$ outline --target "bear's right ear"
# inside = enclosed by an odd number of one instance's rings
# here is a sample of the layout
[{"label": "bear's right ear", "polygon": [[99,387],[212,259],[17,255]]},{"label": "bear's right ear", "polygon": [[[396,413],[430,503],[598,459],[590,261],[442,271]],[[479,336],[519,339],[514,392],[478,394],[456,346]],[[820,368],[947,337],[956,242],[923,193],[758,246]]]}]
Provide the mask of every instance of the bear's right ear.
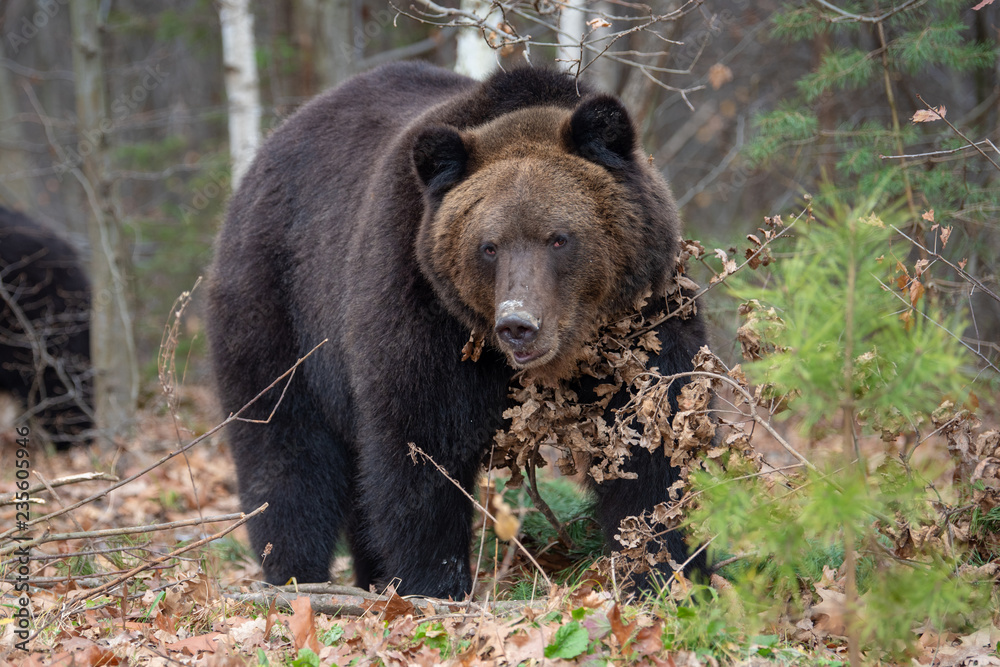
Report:
[{"label": "bear's right ear", "polygon": [[418,176],[433,195],[440,195],[458,182],[465,174],[469,157],[467,149],[458,132],[452,128],[440,126],[423,130],[414,142],[413,159]]},{"label": "bear's right ear", "polygon": [[568,129],[568,141],[576,153],[582,157],[610,169],[620,169],[626,167],[634,158],[636,135],[629,114],[620,101],[610,95],[599,95],[582,102],[572,115]]}]

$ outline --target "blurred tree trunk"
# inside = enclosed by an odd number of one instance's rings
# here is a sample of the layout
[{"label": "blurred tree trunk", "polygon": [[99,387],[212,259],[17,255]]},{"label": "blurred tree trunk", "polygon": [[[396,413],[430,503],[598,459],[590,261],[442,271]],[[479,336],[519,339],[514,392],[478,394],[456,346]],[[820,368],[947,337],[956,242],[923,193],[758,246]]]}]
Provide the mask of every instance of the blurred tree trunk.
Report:
[{"label": "blurred tree trunk", "polygon": [[124,236],[110,199],[110,183],[106,177],[105,161],[106,133],[112,129],[112,122],[107,114],[100,34],[97,23],[100,0],[71,0],[70,5],[76,110],[78,118],[78,152],[82,159],[82,182],[89,205],[88,232],[91,248],[92,309],[91,314],[91,354],[94,371],[94,406],[97,425],[108,442],[117,435],[125,435],[133,425],[138,395],[138,370],[129,293],[132,279],[129,245]]},{"label": "blurred tree trunk", "polygon": [[[17,145],[25,145],[25,138],[21,128],[21,123],[12,119],[19,113],[17,102],[18,96],[9,68],[0,65],[0,197],[25,207],[32,207],[34,203],[28,178],[23,174],[30,168],[23,151]],[[0,59],[4,58],[4,40],[0,39]],[[3,148],[2,144],[9,144],[12,148]]]},{"label": "blurred tree trunk", "polygon": [[242,177],[248,169],[260,142],[261,110],[259,84],[255,53],[253,29],[253,16],[249,7],[249,0],[221,0],[219,12],[221,26],[226,89],[228,101],[228,118],[230,149],[232,164],[232,191],[236,190]]},{"label": "blurred tree trunk", "polygon": [[[486,42],[480,30],[471,28],[463,28],[457,36],[455,72],[480,80],[485,79],[493,70],[496,66],[496,57],[491,47]],[[489,10],[491,6],[479,0],[461,0],[461,9],[467,11],[476,13],[481,19]]]},{"label": "blurred tree trunk", "polygon": [[354,56],[353,17],[353,0],[293,0],[293,28],[305,71],[300,75],[307,80],[305,87],[310,95],[317,92],[314,81],[318,81],[319,89],[329,88],[337,85],[351,76],[357,70]]},{"label": "blurred tree trunk", "polygon": [[558,46],[556,57],[558,69],[578,75],[586,60],[586,55],[581,47],[581,43],[587,27],[585,14],[582,0],[567,0],[560,11],[559,22]]}]

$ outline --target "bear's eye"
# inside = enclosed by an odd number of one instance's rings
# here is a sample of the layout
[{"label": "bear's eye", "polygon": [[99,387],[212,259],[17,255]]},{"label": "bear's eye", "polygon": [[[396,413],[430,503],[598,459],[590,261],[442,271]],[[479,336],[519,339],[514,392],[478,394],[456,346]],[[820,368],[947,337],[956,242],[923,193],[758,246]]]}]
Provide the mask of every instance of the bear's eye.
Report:
[{"label": "bear's eye", "polygon": [[496,256],[496,246],[492,243],[484,243],[481,247],[481,251],[484,256],[488,258],[492,258]]},{"label": "bear's eye", "polygon": [[567,244],[569,240],[567,236],[563,234],[560,234],[555,237],[552,242],[552,248],[559,248],[563,247]]}]

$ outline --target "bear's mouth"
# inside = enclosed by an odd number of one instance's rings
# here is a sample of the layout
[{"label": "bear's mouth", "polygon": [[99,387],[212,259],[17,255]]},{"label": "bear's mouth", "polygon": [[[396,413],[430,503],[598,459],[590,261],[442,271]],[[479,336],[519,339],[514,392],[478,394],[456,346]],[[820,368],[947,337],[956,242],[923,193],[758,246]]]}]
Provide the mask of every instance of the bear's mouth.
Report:
[{"label": "bear's mouth", "polygon": [[549,350],[543,349],[534,349],[532,350],[511,350],[510,355],[515,363],[517,365],[523,367],[528,365],[532,362],[546,355]]}]

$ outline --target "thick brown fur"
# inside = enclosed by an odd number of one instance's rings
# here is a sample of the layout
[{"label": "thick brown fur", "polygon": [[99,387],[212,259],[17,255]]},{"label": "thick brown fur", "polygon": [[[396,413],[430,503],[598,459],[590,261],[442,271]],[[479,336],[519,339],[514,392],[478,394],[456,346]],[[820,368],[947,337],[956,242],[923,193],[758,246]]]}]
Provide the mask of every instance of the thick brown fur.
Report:
[{"label": "thick brown fur", "polygon": [[[507,387],[516,367],[547,377],[566,376],[583,342],[603,319],[627,310],[647,287],[660,288],[673,270],[679,222],[668,187],[640,152],[628,114],[617,100],[580,89],[572,78],[531,68],[501,73],[481,83],[427,65],[408,63],[379,67],[314,100],[286,122],[264,145],[231,203],[210,281],[208,330],[223,408],[235,412],[321,340],[330,339],[298,372],[270,425],[236,423],[229,432],[245,510],[269,501],[270,509],[248,526],[257,553],[272,544],[263,569],[270,582],[324,580],[341,531],[350,537],[358,583],[364,587],[398,577],[400,592],[460,597],[470,589],[471,503],[431,466],[413,465],[406,443],[415,442],[470,492],[507,402]],[[661,503],[675,475],[664,456],[639,452],[629,462],[639,480],[615,480],[596,487],[598,511],[610,541],[621,519]],[[696,319],[661,327],[664,351],[654,363],[667,374],[687,370],[705,335]],[[479,362],[461,361],[460,350],[473,331],[491,341]],[[676,560],[686,558],[684,540],[673,534],[666,540]],[[277,401],[276,393],[248,416],[265,417]]]}]

